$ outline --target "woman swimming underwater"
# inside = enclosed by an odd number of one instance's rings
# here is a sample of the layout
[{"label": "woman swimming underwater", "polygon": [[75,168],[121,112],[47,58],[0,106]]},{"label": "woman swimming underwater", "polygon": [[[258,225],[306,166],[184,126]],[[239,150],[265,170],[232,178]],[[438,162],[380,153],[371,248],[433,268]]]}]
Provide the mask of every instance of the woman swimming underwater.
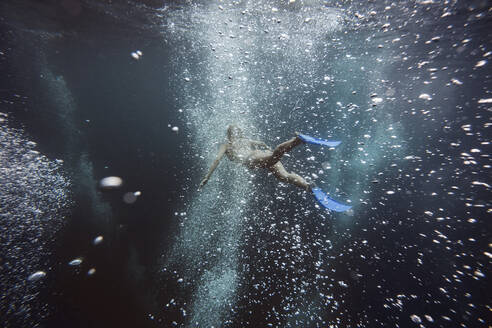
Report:
[{"label": "woman swimming underwater", "polygon": [[205,177],[201,182],[199,188],[200,189],[205,185],[225,154],[229,160],[243,165],[251,169],[266,168],[276,176],[279,180],[292,184],[305,190],[312,192],[321,205],[329,209],[337,211],[343,211],[347,210],[351,207],[337,202],[327,196],[322,190],[307,182],[304,178],[293,172],[288,172],[280,161],[283,155],[299,145],[305,143],[309,143],[333,147],[337,146],[341,142],[323,140],[296,133],[296,137],[280,144],[272,151],[265,143],[261,141],[251,140],[244,137],[241,129],[235,125],[229,125],[227,129],[227,142],[221,145],[217,156]]},{"label": "woman swimming underwater", "polygon": [[251,169],[262,168],[266,168],[276,176],[281,181],[293,184],[310,192],[311,187],[303,178],[295,173],[288,173],[280,161],[281,157],[287,152],[291,150],[296,146],[304,142],[297,136],[277,146],[273,151],[262,141],[251,140],[244,137],[241,129],[234,125],[230,125],[227,130],[227,136],[228,142],[221,145],[217,156],[207,174],[200,184],[200,188],[206,184],[222,158],[224,154],[232,161],[243,165]]}]

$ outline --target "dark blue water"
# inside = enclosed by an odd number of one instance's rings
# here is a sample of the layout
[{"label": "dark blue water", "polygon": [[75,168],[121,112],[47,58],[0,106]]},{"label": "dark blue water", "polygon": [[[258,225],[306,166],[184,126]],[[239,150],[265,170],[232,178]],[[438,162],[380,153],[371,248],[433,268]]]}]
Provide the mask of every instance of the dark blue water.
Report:
[{"label": "dark blue water", "polygon": [[[197,3],[150,1],[135,2],[65,1],[5,1],[1,4],[0,65],[0,245],[0,313],[5,327],[486,327],[490,325],[489,269],[490,265],[490,144],[491,76],[490,5],[485,1],[401,1],[343,2],[329,1],[249,1]],[[264,141],[272,147],[292,137],[295,131],[343,141],[335,150],[302,144],[282,160],[286,168],[310,179],[336,199],[354,207],[342,214],[320,209],[312,195],[279,182],[265,171],[249,171],[224,159],[201,192],[197,188],[225,138],[225,128],[232,123],[240,125],[248,137]],[[122,177],[123,186],[106,192],[97,185],[106,176]],[[122,199],[138,192],[133,203]]]}]

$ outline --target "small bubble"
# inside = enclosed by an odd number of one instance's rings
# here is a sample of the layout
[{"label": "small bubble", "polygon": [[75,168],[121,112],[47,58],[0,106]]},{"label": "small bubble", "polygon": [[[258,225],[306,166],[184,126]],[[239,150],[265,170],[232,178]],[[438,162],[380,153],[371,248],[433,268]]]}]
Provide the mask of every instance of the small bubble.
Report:
[{"label": "small bubble", "polygon": [[128,204],[132,204],[137,200],[137,196],[132,192],[128,192],[123,195],[123,201]]},{"label": "small bubble", "polygon": [[455,78],[452,78],[451,81],[453,84],[457,85],[461,85],[464,83],[459,80]]},{"label": "small bubble", "polygon": [[42,271],[38,271],[30,275],[27,279],[30,281],[37,281],[45,277],[46,276],[46,272]]},{"label": "small bubble", "polygon": [[484,182],[477,181],[473,181],[472,184],[475,185],[483,186],[487,188],[490,188],[490,185]]},{"label": "small bubble", "polygon": [[74,259],[68,263],[71,266],[79,266],[82,262],[83,261],[82,258],[76,258]]},{"label": "small bubble", "polygon": [[424,316],[428,322],[434,322],[434,319],[429,315],[424,315]]},{"label": "small bubble", "polygon": [[123,184],[123,180],[119,177],[115,176],[108,176],[110,177],[106,177],[100,180],[99,185],[101,189],[105,189],[106,190],[119,188]]},{"label": "small bubble", "polygon": [[342,287],[348,288],[347,287],[349,286],[343,281],[338,281],[338,284]]},{"label": "small bubble", "polygon": [[328,162],[323,162],[322,164],[322,168],[325,170],[327,170],[331,169],[331,164]]},{"label": "small bubble", "polygon": [[101,235],[99,236],[97,236],[93,241],[93,245],[98,245],[103,242],[103,236]]},{"label": "small bubble", "polygon": [[481,60],[477,62],[475,66],[475,68],[481,67],[485,65],[487,62],[487,60]]},{"label": "small bubble", "polygon": [[474,270],[474,275],[481,278],[485,277],[485,273],[484,275],[480,270],[476,270],[475,272]]},{"label": "small bubble", "polygon": [[411,316],[410,314],[410,319],[415,323],[421,323],[422,321],[420,317],[414,314],[412,314]]}]

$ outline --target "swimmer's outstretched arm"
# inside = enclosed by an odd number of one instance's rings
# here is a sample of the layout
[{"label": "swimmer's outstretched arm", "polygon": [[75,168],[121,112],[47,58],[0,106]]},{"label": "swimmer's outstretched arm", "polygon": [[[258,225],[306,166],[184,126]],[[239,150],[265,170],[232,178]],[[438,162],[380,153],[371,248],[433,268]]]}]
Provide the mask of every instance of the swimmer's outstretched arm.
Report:
[{"label": "swimmer's outstretched arm", "polygon": [[205,177],[201,182],[198,189],[200,190],[208,181],[208,180],[218,165],[220,161],[225,153],[227,148],[227,146],[226,144],[222,144],[219,149],[219,151],[217,156],[209,170]]}]

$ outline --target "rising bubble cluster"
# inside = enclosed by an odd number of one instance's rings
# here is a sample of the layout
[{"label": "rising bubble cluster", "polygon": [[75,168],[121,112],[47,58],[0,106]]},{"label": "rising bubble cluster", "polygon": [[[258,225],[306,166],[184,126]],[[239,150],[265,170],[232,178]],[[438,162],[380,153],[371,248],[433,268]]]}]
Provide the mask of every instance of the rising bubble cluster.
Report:
[{"label": "rising bubble cluster", "polygon": [[8,127],[7,114],[0,113],[0,242],[1,248],[0,253],[2,272],[0,276],[0,311],[4,324],[20,326],[37,326],[41,320],[49,314],[49,308],[38,299],[38,295],[46,286],[46,279],[49,278],[52,262],[50,249],[56,233],[62,226],[64,214],[69,203],[69,195],[67,191],[70,185],[69,181],[62,172],[63,161],[49,159],[36,150],[36,143],[28,139],[21,130]]},{"label": "rising bubble cluster", "polygon": [[[470,6],[464,19],[453,4],[430,1],[364,3],[347,6],[310,1],[292,1],[276,4],[260,1],[228,1],[160,9],[164,43],[173,49],[176,97],[191,151],[187,155],[194,166],[186,169],[190,177],[203,176],[215,155],[227,124],[234,122],[244,127],[248,137],[265,140],[271,147],[291,137],[296,130],[314,136],[340,138],[342,145],[332,150],[301,146],[283,159],[287,168],[311,179],[330,194],[351,203],[354,210],[345,214],[327,213],[317,206],[310,195],[279,182],[264,172],[250,172],[226,162],[221,164],[207,186],[198,194],[192,182],[184,187],[189,196],[175,217],[181,228],[171,252],[162,255],[165,260],[161,269],[169,296],[159,320],[183,326],[270,327],[351,327],[453,325],[466,327],[484,323],[489,308],[479,292],[487,277],[485,268],[490,259],[490,245],[484,242],[483,217],[490,212],[490,182],[480,178],[490,167],[485,131],[490,104],[489,76],[485,72],[490,54],[486,43],[472,37],[476,25],[484,16],[484,7]],[[466,101],[464,88],[473,85],[478,97]],[[454,19],[468,22],[454,26]]]}]

